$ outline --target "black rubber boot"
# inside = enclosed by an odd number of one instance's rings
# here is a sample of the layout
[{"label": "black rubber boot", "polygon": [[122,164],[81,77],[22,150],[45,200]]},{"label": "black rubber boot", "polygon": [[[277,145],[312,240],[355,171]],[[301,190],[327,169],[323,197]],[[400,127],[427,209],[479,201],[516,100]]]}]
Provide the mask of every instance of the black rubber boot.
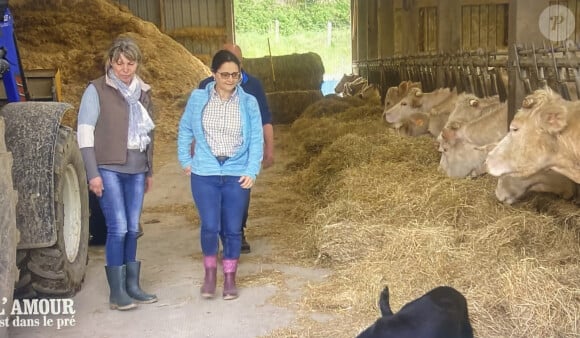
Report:
[{"label": "black rubber boot", "polygon": [[139,223],[138,229],[137,238],[141,238],[139,237],[143,236],[144,233],[143,228],[141,223]]},{"label": "black rubber boot", "polygon": [[140,275],[140,270],[141,262],[137,261],[135,262],[126,262],[126,268],[127,272],[126,285],[127,294],[137,302],[145,304],[153,303],[158,301],[156,295],[152,294],[148,294],[143,291],[140,287],[139,281]]},{"label": "black rubber boot", "polygon": [[105,266],[107,279],[109,286],[110,290],[110,294],[109,301],[111,309],[123,310],[127,310],[132,309],[137,307],[132,298],[127,294],[126,285],[126,266],[125,265],[121,266]]},{"label": "black rubber boot", "polygon": [[242,240],[241,249],[241,253],[249,253],[251,252],[251,248],[249,243],[247,241],[245,235],[244,228],[242,228]]}]

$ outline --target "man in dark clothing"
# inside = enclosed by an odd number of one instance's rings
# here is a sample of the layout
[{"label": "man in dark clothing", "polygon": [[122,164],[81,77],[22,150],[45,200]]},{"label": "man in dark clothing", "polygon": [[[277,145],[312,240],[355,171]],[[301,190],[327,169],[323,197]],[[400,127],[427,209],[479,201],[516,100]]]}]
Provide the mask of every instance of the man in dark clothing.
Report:
[{"label": "man in dark clothing", "polygon": [[[262,163],[262,168],[269,168],[274,162],[274,140],[271,113],[268,106],[265,92],[260,80],[250,75],[241,68],[242,76],[240,80],[244,91],[252,95],[257,99],[260,109],[263,129],[264,141],[264,153]],[[251,250],[250,246],[245,237],[245,230],[248,216],[249,200],[248,201],[242,224],[242,244],[241,253],[249,253]],[[224,45],[222,49],[230,51],[242,62],[242,52],[239,45],[229,43]],[[205,88],[207,84],[213,81],[213,77],[208,77],[200,82],[199,88]]]}]

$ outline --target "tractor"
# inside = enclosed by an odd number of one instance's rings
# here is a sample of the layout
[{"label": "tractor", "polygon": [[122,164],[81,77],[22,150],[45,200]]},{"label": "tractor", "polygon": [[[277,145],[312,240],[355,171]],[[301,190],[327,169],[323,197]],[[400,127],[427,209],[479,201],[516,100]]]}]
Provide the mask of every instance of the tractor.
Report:
[{"label": "tractor", "polygon": [[[74,129],[61,125],[63,115],[75,108],[71,104],[60,102],[60,88],[59,71],[51,70],[23,71],[18,51],[13,19],[6,0],[0,0],[0,12],[4,14],[0,24],[0,73],[2,77],[0,120],[0,321],[9,318],[14,298],[59,297],[70,297],[80,290],[85,274],[88,258],[89,234],[89,195],[85,169]],[[7,328],[0,325],[0,337],[5,337]]]}]

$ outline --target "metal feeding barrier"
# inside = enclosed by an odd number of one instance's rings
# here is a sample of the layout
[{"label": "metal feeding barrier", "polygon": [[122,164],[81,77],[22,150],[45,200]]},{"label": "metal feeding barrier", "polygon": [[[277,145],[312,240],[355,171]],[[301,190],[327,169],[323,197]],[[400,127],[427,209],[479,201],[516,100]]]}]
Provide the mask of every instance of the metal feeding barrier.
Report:
[{"label": "metal feeding barrier", "polygon": [[396,56],[380,59],[358,61],[353,63],[353,70],[373,84],[377,85],[383,98],[389,87],[396,86],[402,81],[420,82],[425,92],[445,87],[456,89],[458,93],[469,92],[481,97],[498,95],[501,101],[506,101],[508,92],[508,75],[511,73],[521,81],[526,95],[539,88],[550,87],[568,100],[577,100],[580,96],[580,50],[575,46],[554,46],[545,44],[540,47],[524,45],[513,45],[512,56],[507,50],[490,52],[480,49],[473,51],[462,51],[455,53],[422,54],[405,56]]}]

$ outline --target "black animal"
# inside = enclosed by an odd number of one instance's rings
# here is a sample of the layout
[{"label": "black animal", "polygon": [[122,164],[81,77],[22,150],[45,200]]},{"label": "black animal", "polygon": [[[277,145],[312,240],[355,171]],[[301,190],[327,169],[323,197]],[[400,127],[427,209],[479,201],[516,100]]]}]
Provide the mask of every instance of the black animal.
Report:
[{"label": "black animal", "polygon": [[421,297],[405,305],[394,315],[389,304],[389,290],[386,286],[380,295],[379,304],[382,315],[375,323],[359,334],[357,338],[473,338],[473,332],[468,315],[467,303],[465,297],[452,287],[440,286],[430,291]]}]

